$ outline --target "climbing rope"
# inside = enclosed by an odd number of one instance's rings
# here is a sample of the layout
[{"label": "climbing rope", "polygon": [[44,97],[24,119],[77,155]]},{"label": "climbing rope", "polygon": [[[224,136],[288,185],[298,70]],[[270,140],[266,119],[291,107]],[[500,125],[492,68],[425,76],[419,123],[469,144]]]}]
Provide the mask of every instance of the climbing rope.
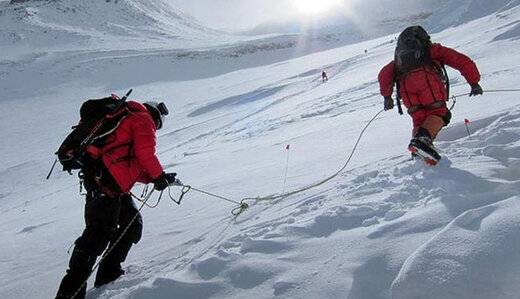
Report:
[{"label": "climbing rope", "polygon": [[484,90],[484,92],[489,92],[493,93],[502,92],[520,92],[520,89],[497,89],[493,90]]},{"label": "climbing rope", "polygon": [[178,200],[175,200],[171,195],[169,190],[169,196],[172,201],[180,205],[183,198],[188,192],[192,190],[208,196],[223,200],[234,204],[239,205],[230,212],[236,217],[249,208],[249,206],[243,198],[240,202],[229,198],[196,188],[189,185],[179,184],[173,185],[182,187],[181,194]]},{"label": "climbing rope", "polygon": [[[197,188],[192,187],[191,185],[175,184],[175,186],[182,187],[181,194],[178,200],[174,199],[170,192],[170,187],[168,190],[168,195],[173,202],[180,205],[182,200],[187,193],[193,190],[194,191],[205,195],[232,203],[238,205],[231,212],[235,217],[239,215],[249,208],[247,201],[252,201],[256,202],[261,201],[271,201],[284,198],[304,192],[322,185],[337,177],[340,173],[344,171],[351,161],[366,131],[377,118],[385,110],[383,109],[376,113],[367,123],[360,133],[345,163],[340,169],[330,176],[313,184],[307,186],[287,193],[283,192],[282,194],[265,196],[263,197],[247,197],[238,201]],[[520,92],[520,89],[496,89],[492,90],[483,90],[487,93],[508,92]],[[457,98],[469,95],[471,93],[460,94],[451,96],[453,103],[450,108],[451,111],[457,102]],[[156,204],[147,206],[155,208],[159,203],[162,195],[162,191]],[[146,201],[142,203],[146,204]]]},{"label": "climbing rope", "polygon": [[[208,196],[227,201],[239,205],[231,211],[233,215],[237,216],[249,208],[247,201],[251,201],[255,202],[262,201],[270,201],[277,200],[301,193],[325,184],[339,175],[343,171],[344,171],[351,161],[366,131],[370,126],[384,110],[384,109],[376,113],[367,123],[360,133],[356,141],[352,150],[343,166],[336,172],[330,176],[320,181],[302,188],[286,193],[261,197],[246,197],[239,201],[236,201],[226,197],[195,188],[189,185],[177,185],[183,187],[179,200],[175,200],[170,196],[171,199],[178,204],[180,204],[180,202],[187,193],[191,190],[201,193]],[[520,89],[496,89],[492,90],[484,90],[485,93],[512,92],[520,92]],[[471,93],[464,93],[451,96],[453,103],[449,109],[451,110],[454,108],[459,97],[467,96]]]},{"label": "climbing rope", "polygon": [[97,263],[94,266],[87,277],[76,291],[71,297],[70,299],[74,299],[81,291],[83,287],[85,287],[89,279],[92,274],[99,266],[101,262],[105,259],[107,255],[111,253],[128,231],[139,215],[141,210],[146,206],[148,201],[154,192],[153,188],[145,197],[140,199],[142,203],[138,210],[134,216],[128,224],[120,235],[108,249],[104,253]]},{"label": "climbing rope", "polygon": [[366,131],[382,112],[384,112],[384,109],[382,109],[373,116],[367,123],[360,133],[346,161],[340,169],[330,176],[322,180],[303,188],[295,190],[291,192],[283,194],[277,195],[268,196],[259,198],[248,198],[250,199],[254,199],[258,201],[263,200],[275,200],[285,198],[297,194],[304,192],[322,185],[337,177],[340,173],[344,171],[351,161]]},{"label": "climbing rope", "polygon": [[154,188],[149,194],[148,191],[149,185],[146,185],[143,190],[141,197],[139,197],[130,192],[131,197],[135,199],[140,202],[147,207],[153,209],[157,207],[161,201],[163,193],[163,191],[161,191],[157,200],[155,204],[151,205],[147,203],[147,202],[149,198],[148,194],[151,195],[152,192],[154,192]]},{"label": "climbing rope", "polygon": [[226,201],[232,203],[239,205],[231,211],[232,215],[237,216],[239,215],[249,208],[247,201],[252,201],[256,202],[261,201],[271,201],[280,199],[304,192],[322,185],[328,182],[339,175],[343,171],[344,171],[351,161],[366,131],[370,126],[384,110],[384,109],[376,113],[367,123],[360,133],[356,141],[352,150],[343,166],[336,172],[330,176],[320,181],[302,188],[290,192],[277,195],[272,195],[261,197],[246,197],[239,201],[233,200],[226,197],[195,188],[189,185],[177,185],[183,187],[183,191],[178,201],[176,201],[172,198],[175,202],[180,204],[180,202],[185,194],[191,190],[201,193],[205,195]]},{"label": "climbing rope", "polygon": [[[248,197],[238,201],[219,195],[193,187],[189,185],[177,184],[175,185],[182,187],[179,199],[175,201],[170,192],[170,185],[168,188],[168,194],[171,200],[180,205],[183,198],[186,194],[192,190],[199,193],[238,205],[230,212],[236,217],[249,208],[249,204],[245,201],[271,201],[284,198],[304,192],[322,185],[337,177],[343,171],[344,171],[351,161],[366,131],[370,126],[384,110],[384,109],[376,113],[367,123],[360,133],[356,141],[352,150],[343,166],[336,172],[330,176],[320,181],[302,188],[286,193],[261,197]],[[111,253],[128,231],[138,217],[141,210],[146,206],[152,208],[156,208],[159,204],[162,197],[163,191],[161,191],[156,203],[152,205],[147,204],[154,191],[154,189],[147,193],[149,187],[145,187],[142,196],[138,197],[131,193],[131,196],[142,203],[134,216],[117,239],[114,242],[104,253],[94,266],[85,280],[71,297],[73,299],[80,293],[82,288],[86,285],[88,280],[92,274],[99,266],[101,262],[105,259],[107,255]],[[520,92],[520,89],[497,89],[493,90],[483,90],[487,93],[510,92]],[[454,108],[457,98],[469,95],[470,93],[462,94],[450,96],[453,101],[450,110]],[[55,161],[52,168],[54,168],[56,161]]]},{"label": "climbing rope", "polygon": [[[511,92],[520,92],[520,89],[495,89],[491,90],[491,89],[489,90],[483,90],[484,93],[492,93]],[[470,93],[464,93],[462,94],[454,95],[449,98],[453,100],[453,102],[449,109],[451,112],[455,106],[457,102],[457,98],[470,95]]]}]

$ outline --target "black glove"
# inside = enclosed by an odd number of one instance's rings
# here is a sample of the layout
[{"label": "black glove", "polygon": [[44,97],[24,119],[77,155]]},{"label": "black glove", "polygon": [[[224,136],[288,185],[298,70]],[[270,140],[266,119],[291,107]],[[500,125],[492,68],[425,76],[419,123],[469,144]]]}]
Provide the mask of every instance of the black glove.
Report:
[{"label": "black glove", "polygon": [[483,94],[483,90],[481,86],[477,83],[473,83],[475,84],[471,84],[471,91],[469,95],[470,97],[472,96],[481,95]]},{"label": "black glove", "polygon": [[385,112],[386,110],[390,110],[394,108],[394,102],[391,96],[385,96],[384,99],[384,108]]},{"label": "black glove", "polygon": [[175,173],[166,173],[166,178],[170,186],[171,185],[175,184],[179,181],[180,182],[176,177],[177,174]]},{"label": "black glove", "polygon": [[159,177],[154,180],[153,181],[155,190],[162,191],[165,189],[169,186],[169,183],[167,174],[163,172]]}]

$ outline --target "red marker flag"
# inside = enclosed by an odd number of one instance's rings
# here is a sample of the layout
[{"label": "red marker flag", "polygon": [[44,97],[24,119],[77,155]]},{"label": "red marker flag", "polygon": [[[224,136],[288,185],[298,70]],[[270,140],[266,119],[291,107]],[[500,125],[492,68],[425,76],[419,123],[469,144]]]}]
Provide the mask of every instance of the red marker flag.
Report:
[{"label": "red marker flag", "polygon": [[290,146],[288,143],[285,148],[287,150],[291,149],[290,148]]},{"label": "red marker flag", "polygon": [[464,119],[465,126],[469,137],[470,135],[471,137],[471,133],[469,129],[469,126],[468,126],[470,122],[468,119]]}]

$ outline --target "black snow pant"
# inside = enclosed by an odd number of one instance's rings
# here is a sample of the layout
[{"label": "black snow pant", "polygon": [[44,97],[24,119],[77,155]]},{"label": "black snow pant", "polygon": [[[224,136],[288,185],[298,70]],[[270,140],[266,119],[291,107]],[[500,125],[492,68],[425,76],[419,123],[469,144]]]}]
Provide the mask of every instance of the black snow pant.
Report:
[{"label": "black snow pant", "polygon": [[56,296],[57,299],[69,299],[77,292],[75,299],[85,298],[86,292],[86,281],[92,270],[98,256],[102,254],[110,243],[110,249],[134,217],[138,215],[127,231],[110,252],[105,256],[98,269],[95,285],[99,286],[114,280],[123,273],[120,264],[125,260],[132,245],[137,243],[141,239],[143,225],[141,216],[129,194],[124,194],[115,198],[110,197],[98,190],[92,190],[87,193],[84,215],[86,226],[82,234],[75,242],[75,247],[69,262],[69,268],[63,278]]}]

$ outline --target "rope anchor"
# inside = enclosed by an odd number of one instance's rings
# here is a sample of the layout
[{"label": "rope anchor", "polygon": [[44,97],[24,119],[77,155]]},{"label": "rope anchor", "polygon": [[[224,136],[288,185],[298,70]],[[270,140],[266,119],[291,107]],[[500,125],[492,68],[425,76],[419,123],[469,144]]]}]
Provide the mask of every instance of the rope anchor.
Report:
[{"label": "rope anchor", "polygon": [[243,199],[240,203],[240,205],[232,210],[231,213],[232,215],[237,216],[244,212],[249,208],[249,204],[247,204]]},{"label": "rope anchor", "polygon": [[172,197],[170,192],[170,188],[168,188],[168,190],[169,196],[172,201],[178,205],[180,205],[184,196],[193,188],[189,185],[179,185],[177,186],[182,186],[181,193],[178,200],[176,200]]},{"label": "rope anchor", "polygon": [[195,188],[190,185],[175,184],[175,186],[182,187],[180,196],[177,200],[173,198],[170,192],[170,188],[168,188],[168,194],[171,200],[177,204],[180,205],[184,196],[192,190],[206,195],[212,197],[233,203],[239,205],[231,211],[231,215],[237,216],[239,215],[249,208],[249,204],[246,203],[244,199],[239,202],[225,197],[208,192],[200,189]]}]

